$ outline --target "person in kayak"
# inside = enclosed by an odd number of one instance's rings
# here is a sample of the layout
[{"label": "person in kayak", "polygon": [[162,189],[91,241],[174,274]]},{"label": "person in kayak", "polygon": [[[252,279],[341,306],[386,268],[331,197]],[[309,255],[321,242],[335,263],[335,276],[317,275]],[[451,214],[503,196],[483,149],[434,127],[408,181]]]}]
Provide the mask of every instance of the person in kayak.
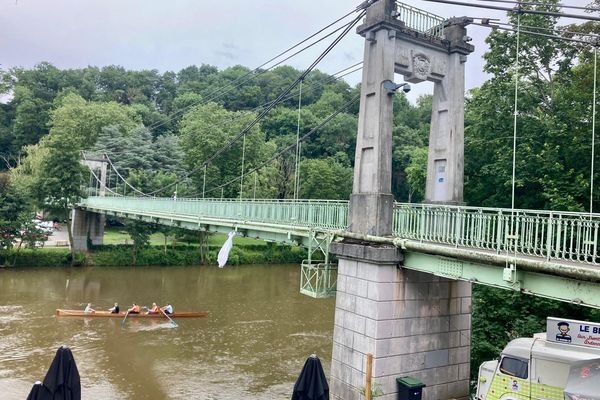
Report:
[{"label": "person in kayak", "polygon": [[135,314],[139,314],[141,309],[139,305],[135,303],[133,303],[132,307],[128,309],[128,313]]},{"label": "person in kayak", "polygon": [[164,313],[168,315],[173,314],[173,308],[171,304],[169,303],[168,303],[163,307],[161,309]]},{"label": "person in kayak", "polygon": [[115,302],[113,307],[108,310],[112,313],[118,314],[120,311],[120,309],[117,302]]},{"label": "person in kayak", "polygon": [[88,303],[86,307],[85,308],[84,312],[87,313],[93,313],[96,311],[91,307],[91,303]]},{"label": "person in kayak", "polygon": [[152,307],[148,310],[147,314],[158,314],[160,313],[160,309],[157,305],[156,303],[152,303]]}]

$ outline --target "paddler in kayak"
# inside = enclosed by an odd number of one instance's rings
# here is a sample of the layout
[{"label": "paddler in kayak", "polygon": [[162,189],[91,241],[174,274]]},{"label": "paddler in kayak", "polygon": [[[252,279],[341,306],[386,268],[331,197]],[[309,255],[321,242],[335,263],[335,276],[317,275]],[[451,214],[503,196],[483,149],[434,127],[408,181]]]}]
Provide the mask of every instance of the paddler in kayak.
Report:
[{"label": "paddler in kayak", "polygon": [[168,304],[161,308],[161,309],[164,313],[168,315],[173,314],[173,308],[171,304],[170,303],[166,303]]},{"label": "paddler in kayak", "polygon": [[156,303],[152,303],[152,306],[149,310],[148,308],[147,314],[158,314],[160,313],[160,309],[157,305]]},{"label": "paddler in kayak", "polygon": [[141,309],[139,305],[135,303],[133,303],[132,307],[128,309],[128,311],[126,312],[133,314],[139,314]]}]

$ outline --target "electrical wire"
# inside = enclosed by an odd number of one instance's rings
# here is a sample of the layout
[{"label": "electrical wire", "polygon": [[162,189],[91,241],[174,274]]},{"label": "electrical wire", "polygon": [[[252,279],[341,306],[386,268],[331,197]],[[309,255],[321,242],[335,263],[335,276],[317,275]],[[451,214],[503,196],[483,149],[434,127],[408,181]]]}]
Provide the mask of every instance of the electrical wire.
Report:
[{"label": "electrical wire", "polygon": [[[579,39],[563,37],[561,36],[545,34],[544,33],[528,31],[524,30],[520,30],[520,33],[525,34],[541,37],[557,40],[561,40],[569,42],[578,43],[589,45],[595,45],[595,43]],[[513,28],[509,28],[492,24],[484,24],[472,22],[473,25],[481,26],[485,27],[489,27],[493,29],[498,29],[517,33],[517,30]]]},{"label": "electrical wire", "polygon": [[600,9],[596,8],[579,6],[575,6],[563,4],[549,4],[537,2],[528,2],[530,1],[525,2],[506,0],[478,0],[476,1],[486,2],[503,3],[514,4],[520,6],[520,5],[529,6],[542,6],[555,7],[569,9],[574,9],[583,10],[591,12],[595,12],[600,11]]},{"label": "electrical wire", "polygon": [[[530,29],[535,29],[548,32],[553,32],[563,34],[569,34],[588,37],[596,38],[600,38],[600,35],[592,33],[578,32],[564,30],[560,28],[550,28],[535,26],[521,25],[521,28]],[[493,24],[503,26],[514,27],[514,25],[509,23],[504,23],[495,21],[491,23]],[[490,18],[473,17],[469,18],[475,19],[479,19],[483,21],[490,21]],[[476,25],[485,26],[489,26],[491,22],[483,23]],[[523,30],[520,31],[523,32]]]},{"label": "electrical wire", "polygon": [[571,14],[556,12],[533,10],[521,8],[510,8],[495,6],[472,3],[468,3],[464,2],[448,0],[421,0],[424,1],[429,2],[446,4],[462,6],[498,10],[505,11],[515,13],[528,14],[543,15],[568,18],[581,19],[591,21],[600,21],[600,17],[588,16],[581,15],[575,14]]}]

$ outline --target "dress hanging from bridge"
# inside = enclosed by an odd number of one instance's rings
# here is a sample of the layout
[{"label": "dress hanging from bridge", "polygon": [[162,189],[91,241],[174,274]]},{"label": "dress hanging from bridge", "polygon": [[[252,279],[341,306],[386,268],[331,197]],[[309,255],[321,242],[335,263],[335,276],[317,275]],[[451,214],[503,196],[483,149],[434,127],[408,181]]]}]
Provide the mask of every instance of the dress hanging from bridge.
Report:
[{"label": "dress hanging from bridge", "polygon": [[234,237],[236,232],[233,231],[229,232],[228,237],[218,254],[218,264],[219,268],[223,268],[225,265],[227,261],[229,253],[232,247],[232,245],[233,235]]}]

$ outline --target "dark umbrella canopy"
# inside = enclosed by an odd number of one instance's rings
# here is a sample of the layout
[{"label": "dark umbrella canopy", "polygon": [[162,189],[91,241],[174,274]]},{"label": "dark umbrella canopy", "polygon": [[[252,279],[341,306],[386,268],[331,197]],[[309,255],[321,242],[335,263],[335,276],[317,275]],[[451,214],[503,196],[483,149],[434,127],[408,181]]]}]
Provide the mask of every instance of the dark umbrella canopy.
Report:
[{"label": "dark umbrella canopy", "polygon": [[56,355],[43,381],[43,386],[49,390],[52,394],[51,400],[81,400],[80,376],[71,351],[68,347],[61,346],[57,351]]},{"label": "dark umbrella canopy", "polygon": [[329,400],[329,389],[321,363],[319,359],[316,355],[311,355],[306,361],[302,370],[294,386],[292,400]]},{"label": "dark umbrella canopy", "polygon": [[51,392],[39,381],[34,384],[27,398],[27,400],[52,400],[53,398]]}]

